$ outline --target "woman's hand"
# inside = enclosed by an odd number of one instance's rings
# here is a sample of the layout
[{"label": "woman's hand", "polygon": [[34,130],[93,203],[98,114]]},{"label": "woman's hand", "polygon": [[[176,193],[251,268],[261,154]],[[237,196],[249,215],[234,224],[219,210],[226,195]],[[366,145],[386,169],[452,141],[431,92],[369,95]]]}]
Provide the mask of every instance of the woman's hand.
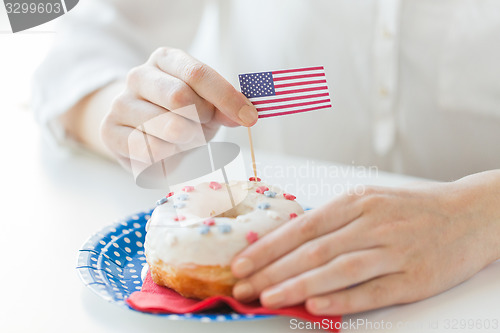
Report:
[{"label": "woman's hand", "polygon": [[264,306],[274,308],[283,307],[305,302],[307,310],[316,315],[328,315],[353,313],[395,304],[417,301],[443,291],[467,279],[500,256],[500,171],[492,171],[467,177],[453,183],[431,183],[402,189],[368,187],[363,195],[345,195],[334,200],[322,207],[299,216],[256,242],[239,254],[232,263],[232,272],[241,279],[232,291],[239,300],[251,300],[259,297]]},{"label": "woman's hand", "polygon": [[[212,138],[220,125],[233,126],[239,125],[252,126],[257,120],[257,112],[248,100],[220,75],[216,71],[180,50],[168,48],[159,48],[154,52],[146,63],[131,70],[128,75],[125,90],[115,99],[109,112],[104,119],[101,126],[101,138],[109,150],[124,164],[130,164],[130,159],[146,163],[150,162],[151,153],[155,156],[175,151],[177,145],[184,145],[196,139],[195,136],[200,134],[200,122],[203,133],[203,141]],[[150,150],[144,149],[144,141],[134,144],[132,133],[135,129],[144,132],[148,140]],[[176,110],[195,104],[198,117]],[[137,136],[138,141],[145,140],[142,134]],[[154,118],[145,129],[142,125]]]}]

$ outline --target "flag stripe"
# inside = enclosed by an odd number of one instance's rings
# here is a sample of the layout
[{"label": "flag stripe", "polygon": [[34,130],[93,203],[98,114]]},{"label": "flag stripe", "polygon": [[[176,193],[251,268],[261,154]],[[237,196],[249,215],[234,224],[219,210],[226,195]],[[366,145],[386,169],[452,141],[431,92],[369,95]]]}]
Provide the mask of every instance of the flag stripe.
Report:
[{"label": "flag stripe", "polygon": [[278,110],[274,110],[264,111],[258,112],[259,116],[261,114],[271,114],[277,112],[287,112],[292,111],[301,110],[305,108],[312,107],[325,107],[331,104],[330,100],[329,102],[307,106],[290,107]]},{"label": "flag stripe", "polygon": [[331,102],[327,102],[325,103],[312,105],[310,106],[291,107],[285,109],[275,110],[266,111],[258,112],[259,115],[266,114],[272,114],[276,112],[285,112],[301,110],[305,108],[312,107],[326,107],[331,104]]},{"label": "flag stripe", "polygon": [[308,71],[317,70],[323,70],[324,68],[323,66],[320,66],[316,67],[303,68],[284,70],[272,71],[272,74],[280,74],[296,72]]},{"label": "flag stripe", "polygon": [[271,100],[274,98],[284,98],[300,96],[309,96],[312,94],[326,93],[329,91],[325,90],[320,90],[322,91],[305,92],[290,94],[285,94],[277,96],[260,97],[250,98],[249,100],[253,103],[256,101],[264,101]]},{"label": "flag stripe", "polygon": [[297,82],[284,84],[274,85],[275,89],[283,88],[288,87],[301,85],[312,84],[326,83],[326,80],[315,80],[317,81],[313,81]]},{"label": "flag stripe", "polygon": [[290,97],[286,98],[270,99],[258,101],[252,101],[253,106],[254,105],[267,104],[290,101],[294,100],[307,99],[321,97],[329,96],[329,95],[328,91],[327,93],[317,94],[315,95],[297,96]]},{"label": "flag stripe", "polygon": [[[295,87],[276,89],[274,93],[276,95],[276,93],[280,93],[286,94],[284,93],[289,93],[290,96],[306,95],[315,94],[326,92],[327,91],[320,91],[304,92],[292,93],[290,92],[295,91],[299,89],[310,89],[315,88],[327,90],[329,88],[323,84],[309,84],[305,86]],[[285,96],[274,96],[276,97],[289,97],[285,95]],[[273,96],[268,96],[268,98],[273,97]]]},{"label": "flag stripe", "polygon": [[327,89],[327,86],[324,84],[310,84],[301,86],[293,87],[289,87],[277,89],[275,89],[275,95],[278,91],[279,93],[284,92],[282,93],[287,92],[294,91],[298,89],[306,89],[315,88],[323,88]]},{"label": "flag stripe", "polygon": [[293,80],[291,79],[307,78],[312,77],[325,76],[325,74],[323,73],[317,73],[313,74],[309,74],[292,76],[278,77],[273,77],[273,80],[276,81]]},{"label": "flag stripe", "polygon": [[322,71],[317,71],[307,71],[294,73],[276,74],[269,73],[272,77],[273,78],[280,78],[293,76],[297,75],[301,75],[318,74],[323,74],[326,72]]},{"label": "flag stripe", "polygon": [[[296,100],[284,102],[276,103],[271,103],[267,104],[259,105],[256,106],[257,109],[268,108],[280,106],[286,107],[291,109],[294,104],[305,102],[303,103],[314,102],[318,102],[318,103],[325,99],[330,98],[328,97],[321,97],[317,98],[313,98],[305,100]],[[325,102],[323,103],[332,103],[329,101]],[[282,111],[284,110],[279,110]]]},{"label": "flag stripe", "polygon": [[327,90],[327,88],[326,86],[323,86],[319,87],[309,88],[292,90],[282,91],[276,92],[275,95],[281,95],[295,93],[305,92],[319,90]]},{"label": "flag stripe", "polygon": [[292,114],[304,112],[317,110],[325,108],[330,108],[333,106],[330,104],[328,105],[327,105],[315,107],[304,109],[297,110],[293,111],[289,111],[274,113],[264,114],[260,114],[259,113],[258,118],[264,118],[278,116]]},{"label": "flag stripe", "polygon": [[282,109],[290,107],[304,106],[323,103],[330,102],[330,99],[322,99],[324,100],[312,101],[299,103],[282,105],[267,107],[256,108],[258,112],[265,111],[273,110]]}]

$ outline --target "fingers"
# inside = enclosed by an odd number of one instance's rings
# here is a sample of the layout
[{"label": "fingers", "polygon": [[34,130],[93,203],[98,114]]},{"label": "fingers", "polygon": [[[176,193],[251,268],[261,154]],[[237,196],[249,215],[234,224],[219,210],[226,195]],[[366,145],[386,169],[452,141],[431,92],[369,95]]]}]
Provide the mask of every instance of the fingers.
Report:
[{"label": "fingers", "polygon": [[213,119],[214,122],[221,125],[229,127],[234,127],[239,126],[239,124],[235,122],[230,118],[223,113],[216,109],[215,115]]},{"label": "fingers", "polygon": [[181,144],[191,142],[198,132],[200,132],[200,125],[177,113],[169,112],[162,108],[154,104],[132,97],[124,96],[114,100],[113,107],[116,111],[112,113],[108,116],[108,120],[114,124],[120,126],[126,126],[138,129],[165,141],[177,144]]},{"label": "fingers", "polygon": [[403,276],[403,273],[395,273],[376,278],[356,286],[352,288],[339,291],[322,296],[317,296],[307,299],[306,304],[306,309],[311,313],[315,315],[342,315],[361,312],[397,304],[407,303],[413,300],[401,298],[400,296],[408,293]]},{"label": "fingers", "polygon": [[160,48],[151,55],[150,61],[157,65],[159,69],[177,78],[186,83],[200,96],[212,104],[219,110],[234,122],[244,126],[251,126],[256,123],[258,116],[255,108],[242,93],[239,92],[217,72],[208,66],[200,62],[184,52],[180,50],[167,48]]},{"label": "fingers", "polygon": [[353,199],[349,196],[342,196],[329,203],[329,204],[313,211],[310,211],[294,219],[266,235],[237,255],[233,261],[231,266],[233,274],[238,278],[242,278],[246,277],[308,241],[320,236],[334,231],[354,220],[361,214],[361,209],[357,205],[353,205]]},{"label": "fingers", "polygon": [[215,109],[213,105],[202,98],[196,93],[184,82],[179,79],[165,73],[153,66],[141,66],[130,71],[127,79],[130,89],[140,98],[162,107],[165,111],[169,110],[174,111],[180,108],[190,105],[195,104],[200,123],[207,123],[214,117]]},{"label": "fingers", "polygon": [[123,94],[114,100],[111,109],[113,110],[106,117],[106,122],[114,125],[123,126],[136,127],[146,122],[167,112],[168,111],[159,106],[137,98],[129,94]]},{"label": "fingers", "polygon": [[332,260],[343,253],[375,247],[378,244],[376,239],[362,237],[366,233],[364,229],[359,226],[364,224],[357,220],[334,232],[325,235],[305,243],[296,249],[280,258],[249,277],[238,282],[233,290],[233,295],[238,299],[244,301],[249,301],[257,297],[266,288],[310,270],[323,265]]},{"label": "fingers", "polygon": [[122,157],[147,164],[151,164],[153,162],[174,154],[177,150],[176,145],[165,141],[136,129],[125,126],[110,126],[106,132],[108,147],[118,155],[118,157]]},{"label": "fingers", "polygon": [[397,265],[388,259],[388,253],[381,248],[375,248],[343,254],[325,265],[308,271],[265,290],[260,297],[261,302],[265,307],[275,308],[294,305],[304,302],[308,298],[318,295],[347,288],[347,287],[384,275],[397,271]]}]

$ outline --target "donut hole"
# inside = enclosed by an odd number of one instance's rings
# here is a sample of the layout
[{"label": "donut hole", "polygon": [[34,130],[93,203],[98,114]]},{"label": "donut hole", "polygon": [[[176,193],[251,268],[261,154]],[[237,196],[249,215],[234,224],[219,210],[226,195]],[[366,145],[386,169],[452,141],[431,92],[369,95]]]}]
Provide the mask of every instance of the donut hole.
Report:
[{"label": "donut hole", "polygon": [[234,207],[218,215],[216,215],[216,217],[220,217],[231,218],[236,219],[238,216],[245,215],[253,211],[255,208],[244,201]]}]

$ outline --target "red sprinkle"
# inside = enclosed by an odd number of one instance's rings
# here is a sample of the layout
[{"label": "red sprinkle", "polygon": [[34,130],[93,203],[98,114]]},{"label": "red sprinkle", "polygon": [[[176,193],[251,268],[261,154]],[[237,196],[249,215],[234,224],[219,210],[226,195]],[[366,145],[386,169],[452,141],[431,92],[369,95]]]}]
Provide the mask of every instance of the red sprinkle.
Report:
[{"label": "red sprinkle", "polygon": [[258,240],[258,234],[252,231],[249,231],[246,235],[246,240],[247,240],[249,244],[251,244]]},{"label": "red sprinkle", "polygon": [[194,186],[185,186],[182,190],[182,191],[187,192],[195,191],[194,190]]},{"label": "red sprinkle", "polygon": [[175,216],[174,221],[182,221],[186,219],[185,216],[180,215],[176,217]]},{"label": "red sprinkle", "polygon": [[290,215],[290,219],[296,218],[298,215],[295,213],[291,213]]},{"label": "red sprinkle", "polygon": [[209,226],[211,226],[215,225],[215,220],[212,218],[210,218],[206,220],[202,223]]},{"label": "red sprinkle", "polygon": [[261,186],[257,188],[256,191],[258,193],[262,194],[267,191],[269,190],[269,188],[265,186]]},{"label": "red sprinkle", "polygon": [[215,190],[217,190],[221,188],[222,188],[221,184],[217,182],[212,182],[214,181],[210,182],[209,187]]},{"label": "red sprinkle", "polygon": [[284,195],[285,199],[290,200],[295,200],[296,198],[294,195],[283,193],[283,197]]},{"label": "red sprinkle", "polygon": [[249,181],[255,181],[260,182],[261,180],[261,179],[257,177],[258,178],[252,177],[251,178],[250,176]]},{"label": "red sprinkle", "polygon": [[166,195],[167,198],[173,196],[174,194],[174,192],[169,192],[171,193],[168,193],[167,197]]}]

